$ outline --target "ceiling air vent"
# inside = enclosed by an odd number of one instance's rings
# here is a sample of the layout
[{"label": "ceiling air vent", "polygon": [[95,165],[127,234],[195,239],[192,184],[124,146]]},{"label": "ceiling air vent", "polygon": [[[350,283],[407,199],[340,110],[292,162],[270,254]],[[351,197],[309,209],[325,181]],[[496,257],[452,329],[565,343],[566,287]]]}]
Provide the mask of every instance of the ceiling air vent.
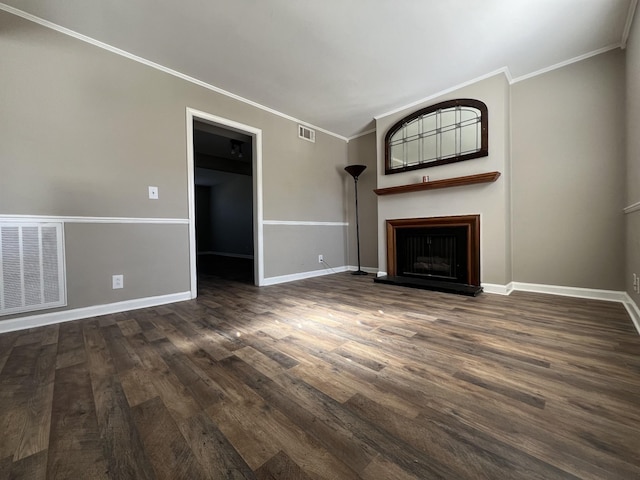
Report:
[{"label": "ceiling air vent", "polygon": [[309,128],[302,125],[298,125],[298,136],[303,139],[315,143],[315,130],[313,130]]}]

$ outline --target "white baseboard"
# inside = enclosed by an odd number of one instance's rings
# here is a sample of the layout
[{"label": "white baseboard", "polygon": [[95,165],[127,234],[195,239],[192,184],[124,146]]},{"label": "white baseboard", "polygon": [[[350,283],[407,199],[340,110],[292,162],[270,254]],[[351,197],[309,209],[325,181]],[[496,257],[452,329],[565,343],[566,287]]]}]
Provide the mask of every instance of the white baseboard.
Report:
[{"label": "white baseboard", "polygon": [[[261,286],[265,286],[291,282],[293,281],[338,273],[349,271],[357,271],[358,267],[357,266],[347,265],[349,266],[332,267],[328,267],[324,269],[293,274],[265,278]],[[380,276],[376,267],[361,267],[362,270],[369,273]]]},{"label": "white baseboard", "polygon": [[[39,314],[4,320],[0,321],[0,334],[3,333],[110,314],[184,301],[192,299],[189,291],[178,293],[130,300],[108,304]],[[594,289],[514,282],[505,285],[482,283],[484,293],[508,295],[513,291],[523,291],[589,299],[618,302],[623,304],[628,312],[637,331],[640,335],[640,308],[626,292]],[[342,266],[334,268],[318,270],[287,275],[265,278],[263,286],[272,285],[337,273],[357,270],[356,266]],[[386,272],[378,272],[376,268],[370,267],[362,267],[363,271],[385,277]]]},{"label": "white baseboard", "polygon": [[507,295],[507,296],[511,294],[513,290],[513,282],[506,285],[493,284],[489,283],[481,283],[482,289],[483,287],[483,292],[492,294]]},{"label": "white baseboard", "polygon": [[506,285],[483,284],[485,293],[494,293],[508,295],[513,291],[522,291],[572,297],[617,302],[622,303],[627,311],[639,335],[640,333],[640,309],[627,292],[576,287],[572,287],[516,282],[512,282]]},{"label": "white baseboard", "polygon": [[518,282],[511,282],[513,290],[548,294],[579,298],[583,298],[607,301],[612,301],[625,303],[627,297],[626,292],[620,291],[605,290],[551,285],[537,284]]},{"label": "white baseboard", "polygon": [[264,279],[260,286],[265,286],[291,282],[294,281],[310,278],[344,272],[348,270],[348,266],[342,266],[340,267],[335,267],[312,271],[265,278]]},{"label": "white baseboard", "polygon": [[[371,274],[377,275],[378,273],[378,269],[374,267],[366,267],[360,266],[361,270]],[[357,271],[359,267],[351,265],[350,265],[346,267],[348,271]]]},{"label": "white baseboard", "polygon": [[625,293],[626,299],[624,305],[631,318],[639,335],[640,333],[640,309],[638,306],[626,292]]},{"label": "white baseboard", "polygon": [[0,321],[0,333],[15,331],[93,317],[103,315],[157,306],[192,299],[189,291],[179,293],[136,299],[108,304],[73,309],[40,314]]}]

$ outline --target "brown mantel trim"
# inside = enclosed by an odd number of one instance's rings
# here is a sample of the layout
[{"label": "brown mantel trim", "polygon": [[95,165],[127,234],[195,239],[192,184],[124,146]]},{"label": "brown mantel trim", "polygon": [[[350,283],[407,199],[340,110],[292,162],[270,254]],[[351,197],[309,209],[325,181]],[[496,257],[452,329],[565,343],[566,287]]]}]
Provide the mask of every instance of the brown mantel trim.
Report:
[{"label": "brown mantel trim", "polygon": [[433,189],[453,187],[483,183],[495,182],[500,176],[500,172],[495,171],[485,173],[460,177],[424,182],[413,184],[384,188],[373,190],[378,195],[385,195],[405,193]]}]

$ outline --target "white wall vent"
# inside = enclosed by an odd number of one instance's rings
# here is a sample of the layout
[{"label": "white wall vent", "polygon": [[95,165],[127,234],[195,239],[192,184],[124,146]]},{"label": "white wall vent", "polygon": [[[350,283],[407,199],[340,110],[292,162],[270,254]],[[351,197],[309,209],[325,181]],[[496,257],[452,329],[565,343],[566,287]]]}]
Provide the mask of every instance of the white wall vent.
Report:
[{"label": "white wall vent", "polygon": [[66,284],[64,262],[63,223],[14,223],[0,223],[0,315],[4,315],[57,307],[66,305]]},{"label": "white wall vent", "polygon": [[309,128],[302,125],[298,125],[298,136],[303,139],[315,143],[315,130]]}]

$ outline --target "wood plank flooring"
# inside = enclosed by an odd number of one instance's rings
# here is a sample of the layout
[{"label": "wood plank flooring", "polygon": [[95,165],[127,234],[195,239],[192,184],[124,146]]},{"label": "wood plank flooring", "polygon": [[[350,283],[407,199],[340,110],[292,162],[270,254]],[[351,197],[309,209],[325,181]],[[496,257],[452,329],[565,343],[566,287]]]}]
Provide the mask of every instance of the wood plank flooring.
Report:
[{"label": "wood plank flooring", "polygon": [[19,479],[640,479],[640,339],[620,304],[517,292],[508,297],[486,294],[473,298],[372,283],[372,278],[344,274],[261,288],[212,277],[202,280],[198,300],[0,335],[0,480]]}]

